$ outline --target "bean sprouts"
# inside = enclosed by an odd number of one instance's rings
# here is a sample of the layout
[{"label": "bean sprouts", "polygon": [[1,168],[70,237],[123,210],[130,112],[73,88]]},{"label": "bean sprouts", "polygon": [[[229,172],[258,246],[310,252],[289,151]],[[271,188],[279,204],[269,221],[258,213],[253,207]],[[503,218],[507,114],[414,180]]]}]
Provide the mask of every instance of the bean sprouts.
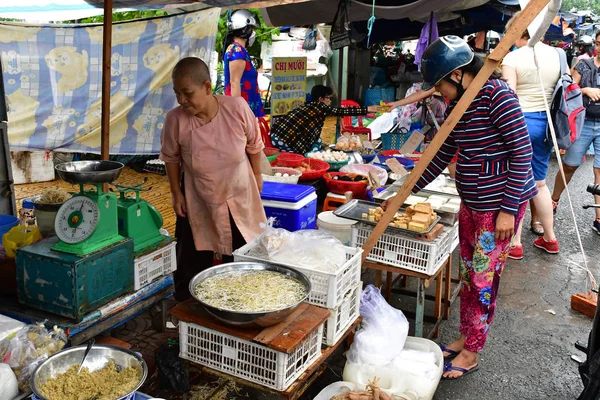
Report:
[{"label": "bean sprouts", "polygon": [[208,278],[196,286],[194,290],[197,298],[208,305],[221,309],[239,312],[267,312],[287,308],[301,301],[306,294],[305,286],[297,279],[272,271],[239,271],[220,275]]}]

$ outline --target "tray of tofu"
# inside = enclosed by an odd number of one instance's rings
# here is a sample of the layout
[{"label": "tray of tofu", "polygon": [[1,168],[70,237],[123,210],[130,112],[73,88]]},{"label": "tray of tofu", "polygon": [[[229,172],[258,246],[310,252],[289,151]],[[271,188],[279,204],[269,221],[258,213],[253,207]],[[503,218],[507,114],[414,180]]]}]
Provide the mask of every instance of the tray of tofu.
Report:
[{"label": "tray of tofu", "polygon": [[[441,219],[428,203],[419,203],[414,206],[410,206],[399,210],[396,214],[393,220],[389,225],[389,229],[395,230],[400,232],[413,234],[417,233],[422,234],[430,232],[433,228]],[[384,211],[377,203],[354,199],[334,211],[334,215],[339,217],[357,221],[372,225],[376,225],[382,218]]]}]

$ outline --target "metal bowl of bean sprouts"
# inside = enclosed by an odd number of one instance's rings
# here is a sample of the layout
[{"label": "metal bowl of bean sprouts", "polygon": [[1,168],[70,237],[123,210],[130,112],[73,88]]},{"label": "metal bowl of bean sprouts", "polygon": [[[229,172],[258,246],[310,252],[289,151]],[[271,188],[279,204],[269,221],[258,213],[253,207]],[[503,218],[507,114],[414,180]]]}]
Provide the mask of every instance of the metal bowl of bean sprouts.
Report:
[{"label": "metal bowl of bean sprouts", "polygon": [[189,287],[190,292],[195,299],[200,302],[207,312],[219,320],[229,325],[244,328],[268,327],[276,324],[286,319],[309,295],[311,288],[311,283],[305,275],[291,268],[275,265],[245,262],[234,262],[213,267],[205,270],[196,275],[190,282]]}]

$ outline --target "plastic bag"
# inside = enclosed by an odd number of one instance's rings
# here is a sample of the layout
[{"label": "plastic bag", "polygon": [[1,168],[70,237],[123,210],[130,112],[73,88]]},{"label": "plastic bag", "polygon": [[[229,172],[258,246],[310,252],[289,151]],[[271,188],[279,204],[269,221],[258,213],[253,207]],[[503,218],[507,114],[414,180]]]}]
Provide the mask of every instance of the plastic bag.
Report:
[{"label": "plastic bag", "polygon": [[329,272],[337,271],[346,261],[346,248],[339,240],[327,232],[319,230],[303,230],[294,232],[290,232],[284,229],[267,226],[264,233],[260,238],[260,242],[270,260],[278,263],[295,265],[311,269]]},{"label": "plastic bag", "polygon": [[372,140],[380,139],[382,133],[386,133],[390,131],[394,126],[395,121],[398,115],[398,109],[396,108],[387,113],[385,113],[378,117],[372,122],[369,125],[369,129],[371,129],[372,135]]},{"label": "plastic bag", "polygon": [[377,288],[372,285],[368,285],[361,296],[360,313],[363,319],[364,328],[357,332],[354,341],[349,350],[347,356],[348,361],[352,363],[382,366],[389,364],[393,359],[401,354],[408,334],[409,325],[407,320],[402,312],[388,304]]},{"label": "plastic bag", "polygon": [[0,362],[7,363],[12,369],[17,379],[20,391],[25,392],[29,391],[29,378],[39,363],[61,350],[66,345],[67,337],[63,330],[55,327],[51,330],[46,329],[43,323],[35,325],[28,325],[24,327],[12,338],[0,342]]},{"label": "plastic bag", "polygon": [[16,251],[19,249],[29,245],[42,239],[42,236],[38,228],[34,226],[17,225],[9,230],[7,233],[2,236],[2,244],[6,252],[7,257],[12,258],[16,257]]},{"label": "plastic bag", "polygon": [[25,324],[21,322],[6,316],[0,314],[0,342],[12,336],[25,326]]},{"label": "plastic bag", "polygon": [[0,399],[13,399],[17,397],[19,393],[17,380],[12,370],[9,365],[4,363],[0,363]]},{"label": "plastic bag", "polygon": [[302,49],[307,51],[311,51],[316,49],[317,45],[317,33],[313,26],[313,29],[307,33],[302,45]]},{"label": "plastic bag", "polygon": [[155,359],[158,372],[160,389],[165,392],[186,393],[190,390],[190,386],[188,372],[185,367],[185,363],[179,356],[179,345],[169,341],[167,344],[163,344],[155,353]]}]

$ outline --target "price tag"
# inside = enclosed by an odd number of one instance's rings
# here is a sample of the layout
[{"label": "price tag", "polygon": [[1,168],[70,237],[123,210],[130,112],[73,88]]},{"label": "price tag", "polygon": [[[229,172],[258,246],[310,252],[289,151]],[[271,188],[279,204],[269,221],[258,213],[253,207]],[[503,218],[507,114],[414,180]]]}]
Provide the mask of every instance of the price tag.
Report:
[{"label": "price tag", "polygon": [[372,171],[368,173],[369,182],[370,186],[374,189],[381,187],[381,185],[379,181],[373,172]]},{"label": "price tag", "polygon": [[364,148],[369,149],[374,149],[374,147],[371,141],[363,141],[362,143]]},{"label": "price tag", "polygon": [[404,144],[399,150],[401,154],[407,154],[414,153],[414,152],[424,139],[426,137],[418,131],[416,130],[415,130]]},{"label": "price tag", "polygon": [[391,158],[386,160],[386,164],[392,171],[393,172],[397,174],[401,177],[407,175],[408,175],[408,171],[399,163],[399,161],[394,158]]}]

